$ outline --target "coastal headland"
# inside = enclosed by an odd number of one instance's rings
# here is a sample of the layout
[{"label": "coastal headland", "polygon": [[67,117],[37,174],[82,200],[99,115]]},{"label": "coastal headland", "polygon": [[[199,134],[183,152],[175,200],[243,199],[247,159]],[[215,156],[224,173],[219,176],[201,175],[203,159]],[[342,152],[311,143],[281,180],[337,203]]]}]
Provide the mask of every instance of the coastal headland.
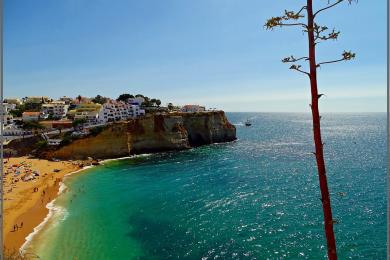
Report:
[{"label": "coastal headland", "polygon": [[65,175],[75,172],[88,165],[99,164],[99,160],[124,157],[137,154],[184,150],[207,144],[227,142],[236,140],[236,129],[227,119],[223,111],[209,111],[205,112],[183,113],[162,113],[148,114],[141,118],[115,122],[89,130],[89,135],[65,139],[63,133],[59,135],[66,141],[57,146],[48,146],[40,147],[35,144],[42,141],[39,135],[24,139],[15,140],[7,145],[6,149],[12,157],[5,159],[4,169],[5,173],[4,180],[4,228],[5,248],[9,251],[18,251],[25,241],[26,237],[42,222],[49,212],[46,205],[58,195],[60,185]]},{"label": "coastal headland", "polygon": [[98,133],[92,134],[83,138],[73,140],[68,144],[58,148],[42,151],[38,156],[48,159],[52,158],[65,159],[105,159],[123,157],[137,154],[159,152],[183,150],[202,145],[232,141],[236,139],[236,129],[227,119],[223,111],[209,111],[211,112],[155,114],[127,121],[122,121],[113,123],[101,128]]}]

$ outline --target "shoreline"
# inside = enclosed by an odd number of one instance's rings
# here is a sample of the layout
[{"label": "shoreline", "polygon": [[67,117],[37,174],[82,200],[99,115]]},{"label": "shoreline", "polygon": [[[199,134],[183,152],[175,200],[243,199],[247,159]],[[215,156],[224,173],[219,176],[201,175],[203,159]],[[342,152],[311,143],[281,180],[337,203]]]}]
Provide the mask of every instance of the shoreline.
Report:
[{"label": "shoreline", "polygon": [[25,242],[21,245],[19,249],[19,253],[22,255],[27,252],[24,251],[29,245],[35,236],[42,230],[52,217],[58,209],[54,205],[54,204],[58,197],[66,191],[67,187],[64,183],[65,178],[69,177],[75,174],[80,173],[85,170],[95,167],[94,165],[88,165],[90,166],[85,166],[82,168],[73,172],[68,173],[64,175],[58,186],[58,191],[55,198],[51,201],[46,204],[45,207],[48,211],[48,213],[44,218],[41,223],[35,227],[34,228],[31,233],[28,234],[25,238]]},{"label": "shoreline", "polygon": [[[21,234],[8,234],[7,238],[4,245],[5,250],[12,253],[17,252],[21,254],[26,253],[24,251],[30,244],[33,239],[45,226],[58,209],[54,205],[55,201],[61,194],[65,192],[67,188],[64,183],[65,178],[69,177],[100,165],[103,165],[109,162],[128,159],[145,156],[149,156],[152,154],[141,154],[137,155],[101,160],[98,165],[87,165],[81,168],[77,165],[79,161],[67,161],[51,162],[56,165],[65,163],[74,165],[76,167],[71,170],[64,171],[62,174],[53,185],[49,187],[50,191],[45,194],[50,194],[49,200],[42,204],[38,201],[33,205],[24,211],[20,210],[16,217],[9,216],[5,213],[4,215],[7,220],[9,226],[9,222],[17,222],[33,214],[35,218],[40,222],[34,221],[37,225],[33,226],[29,225]],[[33,164],[38,161],[43,162],[50,162],[48,161],[36,158],[30,159],[23,157],[15,157],[9,159],[13,160],[27,160]],[[49,184],[45,180],[43,184]],[[10,233],[3,230],[5,234]],[[23,201],[23,198],[19,199]]]},{"label": "shoreline", "polygon": [[61,193],[60,192],[64,177],[85,170],[89,166],[80,167],[80,163],[86,163],[83,161],[58,161],[54,162],[37,158],[19,157],[12,157],[8,159],[4,159],[4,184],[3,188],[4,196],[4,227],[3,231],[4,239],[4,247],[5,253],[14,254],[20,251],[28,239],[45,220],[50,213],[49,204],[53,202]]}]

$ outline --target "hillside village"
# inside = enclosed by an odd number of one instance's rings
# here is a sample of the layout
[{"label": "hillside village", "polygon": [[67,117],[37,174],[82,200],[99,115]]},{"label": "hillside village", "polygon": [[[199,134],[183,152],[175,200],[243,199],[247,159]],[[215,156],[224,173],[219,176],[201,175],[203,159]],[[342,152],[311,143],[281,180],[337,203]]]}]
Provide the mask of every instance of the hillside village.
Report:
[{"label": "hillside village", "polygon": [[45,139],[40,145],[59,145],[66,140],[67,137],[77,137],[87,135],[99,128],[116,121],[124,121],[143,117],[148,114],[159,113],[175,113],[180,112],[185,113],[206,111],[204,106],[196,105],[174,106],[171,102],[165,106],[161,106],[161,100],[139,95],[122,94],[116,100],[98,95],[93,98],[78,96],[74,98],[64,96],[56,100],[50,98],[45,96],[34,96],[22,98],[8,98],[4,100],[2,113],[4,125],[3,134],[4,138],[2,143],[6,144],[13,140],[29,137],[39,134]]}]

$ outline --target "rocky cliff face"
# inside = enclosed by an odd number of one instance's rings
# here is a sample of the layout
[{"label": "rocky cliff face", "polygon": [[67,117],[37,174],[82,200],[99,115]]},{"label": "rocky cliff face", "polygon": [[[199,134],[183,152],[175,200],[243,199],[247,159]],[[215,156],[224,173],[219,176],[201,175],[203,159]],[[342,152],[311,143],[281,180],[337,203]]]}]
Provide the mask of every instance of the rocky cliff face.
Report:
[{"label": "rocky cliff face", "polygon": [[183,116],[183,127],[187,130],[188,136],[188,141],[191,146],[198,146],[207,144],[224,142],[231,141],[236,139],[236,129],[227,119],[224,112],[211,112],[207,113],[195,113],[187,115],[185,113]]},{"label": "rocky cliff face", "polygon": [[115,123],[109,126],[97,135],[75,140],[71,143],[56,150],[44,152],[41,156],[64,159],[85,159],[89,157],[96,159],[114,158],[128,156],[134,154],[188,149],[192,147],[219,142],[226,142],[236,140],[236,130],[234,126],[228,122],[224,112],[220,111],[215,112],[189,113],[161,114],[162,115],[149,115],[145,118],[122,122]]}]

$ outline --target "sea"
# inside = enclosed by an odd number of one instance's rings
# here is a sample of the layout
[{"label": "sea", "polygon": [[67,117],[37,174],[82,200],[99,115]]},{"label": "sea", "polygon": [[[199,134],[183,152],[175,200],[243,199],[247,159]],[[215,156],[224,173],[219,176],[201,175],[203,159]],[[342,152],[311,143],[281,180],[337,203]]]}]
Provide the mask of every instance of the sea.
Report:
[{"label": "sea", "polygon": [[[25,254],[47,260],[58,259],[203,259],[326,259],[326,244],[318,178],[314,155],[311,115],[307,113],[227,113],[228,120],[236,126],[238,139],[234,142],[209,145],[183,151],[140,155],[125,159],[108,161],[101,165],[67,177],[62,188],[63,192],[53,203],[49,204],[50,214],[43,224],[29,238],[29,242],[24,246]],[[355,114],[351,113],[324,113],[322,117],[322,129],[328,180],[334,218],[337,222],[334,226],[339,259],[386,259],[386,113]],[[243,123],[249,118],[253,125],[247,128]]]}]

